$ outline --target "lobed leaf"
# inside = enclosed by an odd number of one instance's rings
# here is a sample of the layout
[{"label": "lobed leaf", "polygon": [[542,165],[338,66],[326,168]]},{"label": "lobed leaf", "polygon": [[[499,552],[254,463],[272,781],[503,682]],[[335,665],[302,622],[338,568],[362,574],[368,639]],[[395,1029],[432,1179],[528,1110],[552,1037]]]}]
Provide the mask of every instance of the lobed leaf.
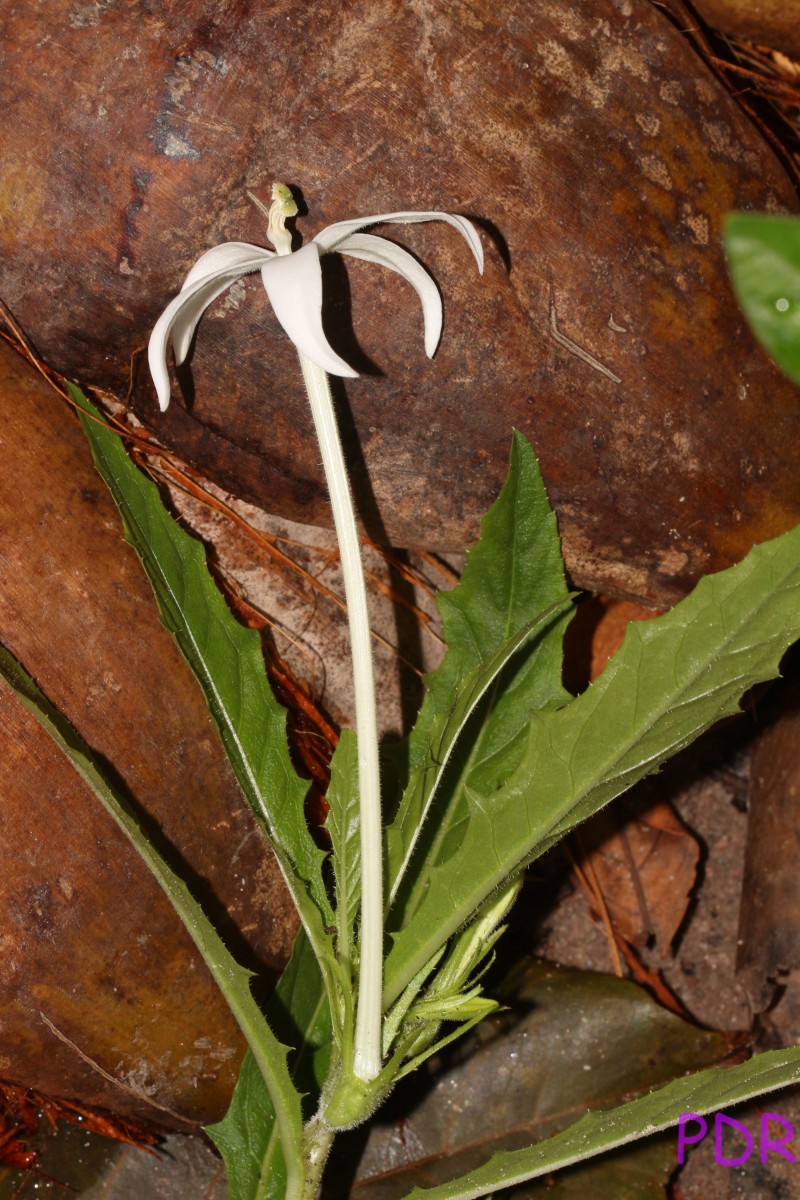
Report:
[{"label": "lobed leaf", "polygon": [[800,635],[800,528],[753,549],[742,563],[701,581],[690,596],[663,617],[629,626],[623,646],[599,678],[583,695],[556,711],[530,711],[524,736],[496,749],[490,758],[473,761],[465,786],[466,798],[426,875],[426,891],[398,933],[386,964],[385,1002],[390,1004],[420,967],[505,879],[548,849],[570,829],[662,763],[722,717],[736,712],[741,696],[752,684],[776,676],[783,651]]}]

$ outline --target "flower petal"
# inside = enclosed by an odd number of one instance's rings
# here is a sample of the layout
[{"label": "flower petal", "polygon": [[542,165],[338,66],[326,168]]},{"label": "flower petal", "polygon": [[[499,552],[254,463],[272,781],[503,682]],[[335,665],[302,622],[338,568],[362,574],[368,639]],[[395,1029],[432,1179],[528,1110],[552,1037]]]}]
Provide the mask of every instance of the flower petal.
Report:
[{"label": "flower petal", "polygon": [[358,373],[336,354],[324,334],[321,317],[322,305],[322,278],[319,246],[312,241],[294,253],[277,256],[262,266],[261,271],[264,286],[278,321],[300,352],[330,374],[354,379]]},{"label": "flower petal", "polygon": [[358,259],[379,264],[398,273],[415,288],[422,304],[424,321],[424,343],[428,357],[433,357],[440,338],[442,326],[442,303],[438,288],[430,274],[407,250],[383,238],[357,232],[336,243],[336,252]]},{"label": "flower petal", "polygon": [[208,305],[241,275],[259,270],[264,263],[264,251],[258,258],[242,261],[226,270],[200,278],[180,292],[170,303],[161,315],[153,329],[148,346],[148,362],[157,393],[160,409],[165,412],[170,398],[170,384],[166,362],[167,346],[172,337],[176,361],[179,365],[186,356],[197,324]]},{"label": "flower petal", "polygon": [[263,259],[254,260],[250,259],[237,267],[233,267],[226,271],[203,277],[180,293],[178,298],[183,298],[184,302],[174,320],[171,331],[176,364],[180,365],[187,356],[198,322],[209,305],[224,291],[243,275],[258,271],[263,264]]},{"label": "flower petal", "polygon": [[167,349],[173,327],[188,299],[185,294],[179,294],[170,303],[160,316],[153,329],[148,344],[148,362],[151,375],[156,389],[160,411],[165,412],[169,404],[171,387],[166,361]]},{"label": "flower petal", "polygon": [[467,242],[476,260],[479,270],[483,273],[483,251],[479,236],[473,224],[464,217],[443,212],[415,212],[411,211],[370,216],[332,224],[320,232],[313,240],[326,252],[337,250],[340,242],[345,238],[365,228],[378,224],[408,224],[441,221],[449,224],[460,232]]},{"label": "flower petal", "polygon": [[260,270],[264,262],[274,257],[274,252],[255,245],[237,242],[228,242],[214,247],[202,255],[192,267],[182,285],[181,292],[185,293],[202,282],[206,283],[206,289],[198,288],[174,322],[172,330],[172,339],[176,363],[180,364],[187,356],[196,327],[202,314],[217,296],[242,275]]},{"label": "flower petal", "polygon": [[198,259],[185,278],[181,290],[184,290],[204,277],[234,268],[252,260],[259,260],[260,269],[261,261],[275,257],[274,252],[255,245],[238,242],[226,242],[214,247],[206,252]]}]

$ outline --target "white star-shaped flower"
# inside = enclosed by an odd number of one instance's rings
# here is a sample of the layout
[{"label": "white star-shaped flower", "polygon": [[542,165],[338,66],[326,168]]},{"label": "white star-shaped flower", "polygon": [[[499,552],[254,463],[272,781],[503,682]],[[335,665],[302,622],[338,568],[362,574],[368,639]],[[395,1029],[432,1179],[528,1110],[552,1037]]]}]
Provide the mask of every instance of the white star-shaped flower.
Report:
[{"label": "white star-shaped flower", "polygon": [[[416,289],[423,307],[425,352],[432,358],[439,341],[442,325],[442,302],[434,280],[409,252],[398,245],[362,231],[378,224],[410,224],[442,220],[456,229],[465,237],[482,274],[483,252],[477,232],[469,220],[446,212],[408,212],[373,215],[334,223],[301,248],[292,253],[290,236],[282,225],[270,218],[270,237],[276,246],[274,251],[243,242],[227,242],[204,252],[189,272],[178,295],[169,304],[154,327],[149,344],[149,364],[162,412],[167,408],[171,396],[166,357],[170,338],[178,366],[186,359],[197,325],[207,307],[240,277],[258,270],[277,319],[300,353],[328,373],[350,379],[358,375],[331,347],[322,328],[322,276],[320,256],[333,251],[395,270]],[[292,200],[274,193],[273,209],[280,204],[285,217],[297,211]]]},{"label": "white star-shaped flower", "polygon": [[[357,741],[360,825],[361,895],[358,952],[357,1010],[350,1068],[356,1078],[369,1083],[381,1074],[383,931],[382,839],[378,734],[368,606],[357,526],[328,376],[356,377],[357,373],[330,346],[323,331],[321,254],[336,252],[392,269],[413,285],[421,300],[424,319],[424,345],[429,358],[435,353],[442,329],[442,302],[431,275],[403,247],[361,231],[377,224],[406,224],[441,221],[453,226],[466,240],[482,273],[484,254],[475,228],[466,218],[442,212],[399,212],[358,218],[330,225],[295,253],[284,221],[298,212],[289,187],[276,182],[272,190],[272,205],[268,211],[256,200],[268,217],[268,236],[275,250],[237,242],[221,244],[202,255],[187,276],[180,293],[168,306],[154,327],[149,346],[149,362],[162,412],[169,403],[170,385],[166,359],[170,339],[178,365],[185,360],[201,315],[217,297],[243,275],[259,271],[277,319],[296,346],[320,448],[338,541],[351,637]],[[327,961],[325,948],[316,947],[323,970]]]}]

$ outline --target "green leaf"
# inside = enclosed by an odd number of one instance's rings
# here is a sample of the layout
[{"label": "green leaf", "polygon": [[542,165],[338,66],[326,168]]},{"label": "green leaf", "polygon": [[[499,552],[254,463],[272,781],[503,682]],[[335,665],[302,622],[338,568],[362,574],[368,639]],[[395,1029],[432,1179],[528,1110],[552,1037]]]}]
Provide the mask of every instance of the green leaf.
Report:
[{"label": "green leaf", "polygon": [[[503,984],[500,996],[507,1009],[479,1028],[447,1066],[428,1073],[416,1091],[416,1099],[394,1106],[402,1115],[402,1129],[383,1121],[370,1131],[350,1196],[352,1200],[399,1200],[413,1188],[441,1184],[485,1164],[497,1152],[544,1142],[579,1119],[588,1110],[609,1108],[693,1070],[709,1067],[729,1058],[737,1043],[736,1035],[701,1030],[664,1009],[636,984],[612,977],[529,961],[521,963]],[[639,1147],[632,1172],[630,1150],[615,1154],[613,1160],[571,1170],[554,1185],[566,1188],[566,1195],[591,1198],[654,1195],[663,1200],[666,1181],[675,1168],[675,1145]],[[550,1194],[551,1180],[546,1185],[532,1184],[531,1195]],[[646,1190],[627,1186],[632,1177],[642,1183],[642,1166]],[[332,1162],[331,1196],[338,1196]],[[610,1177],[605,1186],[598,1186],[604,1174]]]},{"label": "green leaf", "polygon": [[331,1055],[331,1015],[318,963],[306,935],[301,929],[296,939],[291,957],[267,1006],[267,1011],[271,1024],[282,1040],[295,1047],[289,1055],[290,1074],[304,1099],[304,1114],[307,1118],[315,1108],[323,1084],[326,1078]]},{"label": "green leaf", "polygon": [[[448,650],[440,667],[426,678],[427,694],[408,743],[411,784],[392,824],[387,828],[388,876],[392,884],[408,859],[409,845],[418,832],[412,818],[419,807],[417,772],[424,772],[453,710],[454,697],[471,681],[480,681],[482,672],[529,625],[537,623],[543,612],[568,600],[556,523],[532,448],[522,433],[514,432],[508,476],[498,498],[483,519],[480,539],[469,553],[461,581],[453,591],[438,598]],[[475,759],[490,759],[496,747],[511,744],[523,729],[530,710],[560,705],[571,698],[561,683],[562,642],[568,615],[547,624],[493,681],[464,730],[457,721],[453,732],[461,736],[449,766],[448,786],[439,790],[435,822],[431,821],[417,851],[412,886],[401,889],[389,920],[396,926],[407,921],[427,889],[428,867],[449,835],[463,795],[463,783]]]},{"label": "green leaf", "polygon": [[331,839],[333,854],[332,860],[335,880],[336,906],[337,956],[351,982],[354,950],[354,926],[359,911],[361,870],[360,849],[360,828],[357,747],[356,734],[346,728],[342,733],[331,763],[331,779],[326,795],[330,810],[325,824]]},{"label": "green leaf", "polygon": [[672,1082],[646,1096],[607,1111],[589,1113],[567,1130],[531,1147],[497,1153],[485,1165],[443,1185],[430,1188],[415,1188],[408,1194],[409,1200],[470,1200],[521,1184],[676,1125],[684,1113],[706,1114],[800,1081],[800,1046],[787,1050],[765,1052],[739,1066],[709,1069]]},{"label": "green leaf", "polygon": [[[408,1060],[398,1078],[412,1071],[450,1042],[462,1036],[476,1023],[498,1008],[497,1002],[482,995],[480,980],[493,962],[493,947],[506,928],[500,924],[508,912],[520,891],[521,880],[518,876],[504,885],[479,909],[475,919],[451,939],[443,962],[444,946],[431,962],[436,969],[421,1001],[414,999],[421,991],[431,964],[423,969],[423,977],[415,977],[387,1017],[386,1029],[403,1022],[396,1052],[398,1061]],[[440,1021],[461,1022],[456,1029],[437,1042]]]},{"label": "green leaf", "polygon": [[[412,769],[423,764],[432,740],[431,731],[437,716],[450,710],[454,693],[469,674],[488,660],[507,640],[550,605],[568,599],[555,516],[548,500],[535,454],[525,436],[516,430],[513,435],[508,474],[499,496],[482,520],[480,539],[469,552],[459,586],[437,598],[448,650],[440,666],[426,677],[426,696],[409,740],[409,761]],[[503,717],[515,723],[515,697],[524,692],[535,707],[544,707],[570,699],[561,682],[563,621],[540,638],[509,681],[511,694],[502,698]]]},{"label": "green leaf", "polygon": [[225,1166],[229,1200],[283,1200],[286,1187],[286,1168],[276,1126],[274,1109],[262,1075],[253,1056],[248,1052],[243,1060],[230,1106],[222,1121],[205,1128],[222,1156]]},{"label": "green leaf", "polygon": [[725,240],[733,283],[739,301],[756,335],[774,359],[795,382],[800,383],[800,218],[754,214],[733,214],[728,218],[725,228]]},{"label": "green leaf", "polygon": [[[287,1062],[288,1047],[279,1041],[255,1002],[250,989],[251,973],[236,962],[184,883],[161,853],[128,800],[113,788],[94,760],[88,747],[63,715],[45,697],[28,674],[5,647],[0,644],[0,673],[31,714],[36,718],[136,848],[169,899],[194,942],[226,1000],[250,1048],[251,1062],[248,1079],[255,1073],[261,1078],[260,1089],[274,1115],[275,1143],[279,1143],[286,1197],[300,1195],[305,1174],[301,1151],[302,1123],[300,1096],[292,1082]],[[257,1200],[262,1193],[244,1193],[248,1200]],[[257,1123],[259,1114],[253,1113],[251,1118]]]},{"label": "green leaf", "polygon": [[573,1167],[542,1180],[535,1180],[514,1189],[510,1194],[514,1200],[590,1200],[664,1200],[672,1194],[668,1186],[670,1178],[675,1172],[676,1147],[674,1138],[666,1133],[611,1152],[606,1156]]},{"label": "green leaf", "polygon": [[184,531],[166,510],[155,485],[138,470],[125,451],[121,438],[104,424],[97,411],[77,388],[70,386],[98,470],[105,481],[122,516],[126,538],[138,554],[150,580],[164,625],[172,632],[202,688],[234,772],[247,801],[269,839],[319,961],[328,962],[332,956],[331,940],[325,929],[334,920],[320,871],[324,854],[315,845],[305,824],[304,805],[307,784],[297,776],[291,764],[286,737],[286,714],[273,695],[266,676],[258,633],[241,626],[234,618],[208,572],[203,545]]},{"label": "green leaf", "polygon": [[701,581],[690,596],[661,618],[630,625],[622,648],[588,691],[559,710],[530,712],[524,737],[498,749],[489,762],[475,761],[466,783],[467,805],[427,876],[427,890],[396,939],[387,961],[385,999],[389,1004],[418,970],[499,884],[543,852],[573,827],[662,763],[722,717],[736,712],[741,695],[754,683],[776,676],[782,652],[800,635],[800,528],[753,549],[741,564]]},{"label": "green leaf", "polygon": [[430,745],[425,758],[414,772],[402,799],[395,821],[387,832],[389,860],[392,864],[394,880],[389,900],[393,900],[407,870],[436,792],[446,773],[450,759],[459,737],[480,701],[506,665],[526,643],[552,626],[567,612],[570,603],[568,598],[549,606],[502,643],[498,649],[463,679],[448,710],[435,713],[429,724]]},{"label": "green leaf", "polygon": [[[224,1119],[206,1129],[223,1156],[227,1176],[229,1200],[282,1200],[286,1186],[286,1171],[271,1098],[255,1059],[249,1051],[243,1061],[230,1107]],[[289,1067],[295,1086],[305,1097],[305,1116],[309,1115],[320,1093],[330,1059],[331,1037],[330,1013],[318,964],[305,934],[301,931],[296,939],[291,958],[267,1006],[267,1019],[281,1038],[296,1047],[289,1053]]]}]

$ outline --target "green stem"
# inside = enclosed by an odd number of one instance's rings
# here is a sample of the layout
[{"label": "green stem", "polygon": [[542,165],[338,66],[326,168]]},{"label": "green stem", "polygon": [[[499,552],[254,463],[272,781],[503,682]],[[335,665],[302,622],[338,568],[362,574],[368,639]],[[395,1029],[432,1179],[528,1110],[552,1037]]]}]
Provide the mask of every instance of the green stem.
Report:
[{"label": "green stem", "polygon": [[301,1200],[315,1200],[320,1187],[323,1173],[335,1134],[318,1115],[308,1122],[305,1130],[303,1147],[305,1163],[304,1185]]},{"label": "green stem", "polygon": [[382,833],[377,725],[370,628],[361,552],[351,494],[327,374],[301,353],[300,361],[322,457],[340,552],[350,633],[353,670],[358,760],[361,862],[361,913],[359,979],[352,1073],[368,1083],[379,1075],[381,1063],[381,1004],[383,961],[383,912]]}]

